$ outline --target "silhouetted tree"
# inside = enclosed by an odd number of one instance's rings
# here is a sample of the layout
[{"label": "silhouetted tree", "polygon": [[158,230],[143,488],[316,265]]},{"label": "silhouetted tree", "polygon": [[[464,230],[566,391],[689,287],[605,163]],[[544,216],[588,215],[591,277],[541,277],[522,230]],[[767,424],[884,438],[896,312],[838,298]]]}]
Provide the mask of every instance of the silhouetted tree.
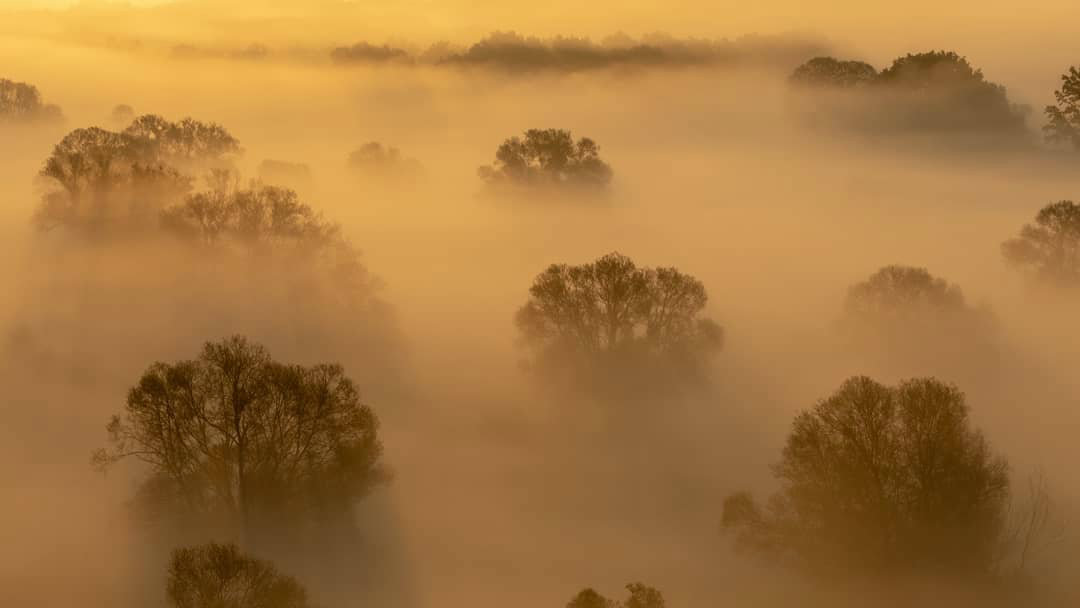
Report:
[{"label": "silhouetted tree", "polygon": [[187,119],[175,124],[153,115],[138,117],[124,132],[118,133],[95,127],[73,130],[55,146],[40,173],[41,178],[51,189],[45,194],[34,219],[41,229],[61,227],[96,234],[108,228],[133,225],[144,228],[147,221],[156,222],[159,210],[182,199],[191,191],[195,178],[205,171],[230,166],[232,156],[240,152],[237,141],[220,126]]},{"label": "silhouetted tree", "polygon": [[537,276],[530,290],[530,299],[517,313],[516,322],[526,344],[532,348],[540,364],[577,365],[590,360],[597,361],[628,357],[662,357],[686,363],[696,362],[719,350],[722,345],[723,332],[717,324],[701,315],[707,302],[707,293],[700,281],[673,268],[638,268],[630,258],[612,252],[591,263],[574,266],[563,264],[553,265]]},{"label": "silhouetted tree", "polygon": [[1037,213],[1034,224],[1023,225],[1019,237],[1006,241],[1002,246],[1002,253],[1009,263],[1019,268],[1031,271],[1041,278],[1062,285],[1080,285],[1080,205],[1068,200],[1064,200],[1046,206]]},{"label": "silhouetted tree", "polygon": [[845,304],[846,314],[853,319],[869,319],[877,322],[882,320],[909,317],[929,312],[954,313],[965,313],[968,309],[960,288],[932,275],[924,268],[890,265],[880,269],[866,280],[849,288]]},{"label": "silhouetted tree", "polygon": [[1054,94],[1057,105],[1049,105],[1044,109],[1049,123],[1043,127],[1046,138],[1051,142],[1070,145],[1080,152],[1080,68],[1070,67],[1067,73],[1061,76],[1062,86]]},{"label": "silhouetted tree", "polygon": [[851,90],[852,95],[803,100],[812,108],[807,117],[819,121],[823,116],[831,123],[867,130],[902,134],[933,133],[995,138],[1010,142],[1021,141],[1026,133],[1025,121],[1028,109],[1010,102],[1005,87],[986,80],[981,71],[972,67],[967,59],[953,52],[933,51],[899,57],[887,68],[877,73],[871,65],[855,61],[840,61],[829,57],[813,59],[795,70],[790,81],[807,89]]},{"label": "silhouetted tree", "polygon": [[150,466],[150,476],[144,483],[149,495],[181,512],[239,525],[245,539],[284,521],[299,525],[347,521],[354,503],[387,477],[381,464],[382,448],[377,436],[378,421],[373,411],[361,401],[355,386],[339,365],[321,364],[308,367],[276,363],[263,347],[238,336],[206,344],[198,359],[151,365],[130,391],[123,414],[114,416],[108,425],[110,448],[95,452],[94,463],[104,469],[125,458],[133,457]]},{"label": "silhouetted tree", "polygon": [[331,51],[331,59],[338,63],[369,63],[398,62],[411,62],[411,58],[408,52],[403,49],[392,47],[388,45],[375,45],[362,41],[348,47],[337,47]]},{"label": "silhouetted tree", "polygon": [[576,595],[567,603],[566,608],[614,608],[615,603],[600,594],[592,588],[585,588]]},{"label": "silhouetted tree", "polygon": [[782,488],[763,509],[747,493],[734,494],[724,502],[723,527],[736,531],[737,546],[823,574],[835,575],[935,573],[979,576],[993,573],[1010,492],[1006,461],[994,454],[984,437],[970,426],[964,395],[954,386],[929,378],[908,380],[893,388],[861,376],[846,380],[836,393],[796,417],[779,463],[772,469]]},{"label": "silhouetted tree", "polygon": [[801,65],[791,74],[790,79],[792,83],[800,85],[818,87],[850,87],[870,84],[878,75],[878,71],[872,66],[862,61],[841,61],[831,57],[817,57]]},{"label": "silhouetted tree", "polygon": [[567,604],[567,608],[665,608],[666,604],[660,591],[639,582],[626,585],[629,596],[625,601],[619,602],[607,599],[592,588],[586,588],[580,592]]},{"label": "silhouetted tree", "polygon": [[35,86],[25,83],[0,78],[0,125],[4,122],[26,123],[43,122],[60,122],[63,118],[61,110],[57,105],[45,104],[39,91]]},{"label": "silhouetted tree", "polygon": [[236,545],[212,543],[194,547],[176,549],[172,554],[169,566],[167,585],[167,595],[170,605],[176,608],[308,608],[312,605],[303,586],[293,577],[279,573],[272,563],[245,555]]},{"label": "silhouetted tree", "polygon": [[553,129],[529,129],[523,138],[513,137],[507,140],[497,149],[495,165],[479,167],[478,175],[489,184],[510,184],[520,186],[576,186],[594,188],[604,187],[611,181],[612,173],[610,166],[599,158],[599,146],[590,138],[581,138],[575,144],[570,131]]}]

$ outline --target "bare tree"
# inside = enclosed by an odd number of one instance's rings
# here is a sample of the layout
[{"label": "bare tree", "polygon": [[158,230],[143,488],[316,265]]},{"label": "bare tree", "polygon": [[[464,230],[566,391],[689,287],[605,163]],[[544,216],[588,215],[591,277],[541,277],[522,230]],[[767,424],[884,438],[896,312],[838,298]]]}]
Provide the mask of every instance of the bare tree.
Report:
[{"label": "bare tree", "polygon": [[531,288],[529,301],[518,311],[516,321],[523,338],[540,359],[593,358],[619,354],[636,353],[683,358],[695,358],[715,352],[722,344],[722,331],[716,323],[702,316],[708,298],[704,286],[700,281],[673,268],[639,268],[629,257],[612,252],[588,264],[572,266],[564,264],[553,265],[537,276]]},{"label": "bare tree", "polygon": [[1034,224],[1027,224],[1023,226],[1018,237],[1009,240],[1002,244],[1002,252],[1007,262],[1016,267],[1031,272],[1043,280],[1060,285],[1071,286],[1080,285],[1080,206],[1068,199],[1044,206],[1036,216]]},{"label": "bare tree", "polygon": [[170,605],[176,608],[310,608],[312,605],[303,586],[293,577],[279,573],[272,563],[245,555],[236,545],[211,543],[194,547],[176,549],[172,554],[168,570],[167,595]]},{"label": "bare tree", "polygon": [[797,416],[774,474],[782,487],[763,510],[748,494],[733,494],[724,504],[723,526],[735,532],[739,547],[822,574],[898,574],[924,571],[978,576],[993,571],[997,544],[1003,531],[1009,484],[1006,460],[994,455],[983,435],[970,427],[964,395],[954,387],[931,378],[913,379],[890,388],[863,376],[848,379],[836,393]]},{"label": "bare tree", "polygon": [[1043,128],[1044,133],[1048,141],[1055,143],[1071,145],[1075,150],[1080,151],[1080,67],[1070,67],[1067,72],[1061,76],[1062,83],[1061,88],[1054,92],[1056,104],[1046,106],[1045,111],[1048,122]]},{"label": "bare tree", "polygon": [[310,522],[326,517],[346,517],[354,502],[387,477],[381,463],[382,447],[377,435],[378,420],[339,365],[323,364],[307,367],[275,363],[264,348],[238,336],[206,344],[198,359],[151,365],[130,393],[123,413],[113,417],[108,426],[110,447],[94,453],[95,465],[104,468],[130,457],[149,465],[150,475],[146,484],[173,498],[179,510],[219,517],[238,524],[247,538],[257,526],[276,524],[281,518]]}]

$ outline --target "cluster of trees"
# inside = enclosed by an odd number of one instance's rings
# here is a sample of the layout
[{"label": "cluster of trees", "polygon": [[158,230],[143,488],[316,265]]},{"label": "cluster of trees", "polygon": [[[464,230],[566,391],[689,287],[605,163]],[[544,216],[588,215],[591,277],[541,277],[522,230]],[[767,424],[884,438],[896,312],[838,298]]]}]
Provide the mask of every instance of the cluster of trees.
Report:
[{"label": "cluster of trees", "polygon": [[137,117],[124,131],[116,132],[96,127],[75,129],[56,144],[39,174],[48,189],[35,216],[39,228],[46,230],[60,228],[90,236],[114,232],[118,229],[144,228],[155,221],[159,210],[182,199],[192,191],[197,178],[212,169],[231,169],[234,158],[241,152],[238,140],[220,125],[200,122],[189,118],[174,123],[154,114]]},{"label": "cluster of trees", "polygon": [[1049,105],[1044,110],[1049,122],[1044,127],[1044,132],[1048,140],[1055,143],[1071,145],[1075,150],[1080,151],[1080,68],[1070,67],[1066,73],[1061,76],[1062,84],[1061,88],[1053,93],[1057,104]]},{"label": "cluster of trees", "polygon": [[560,36],[549,39],[525,36],[512,31],[493,33],[468,47],[460,48],[445,42],[436,43],[423,52],[415,54],[399,47],[377,45],[362,41],[351,46],[334,48],[330,58],[338,64],[374,64],[387,63],[488,68],[510,73],[559,72],[573,72],[611,68],[686,67],[760,64],[787,65],[826,50],[823,43],[813,40],[782,36],[748,36],[731,40],[679,39],[658,33],[638,40],[620,32],[596,43],[587,38],[564,37]]},{"label": "cluster of trees", "polygon": [[890,67],[880,71],[865,62],[841,60],[830,57],[817,57],[795,69],[790,78],[791,82],[803,91],[843,91],[849,93],[845,97],[824,99],[830,120],[872,130],[982,134],[1016,137],[1024,137],[1027,109],[1011,102],[1004,87],[989,81],[963,57],[953,52],[933,51],[897,57]]},{"label": "cluster of trees", "polygon": [[[137,493],[137,505],[154,520],[184,524],[188,535],[194,527],[241,539],[242,546],[257,549],[283,540],[318,539],[352,525],[353,508],[373,487],[390,479],[382,460],[377,418],[339,364],[305,366],[279,363],[264,348],[236,335],[223,341],[207,343],[197,359],[151,365],[128,394],[125,409],[107,424],[109,446],[94,453],[93,464],[104,470],[127,458],[142,462],[146,473]],[[305,590],[292,578],[278,574],[272,564],[244,555],[236,545],[211,544],[175,550],[169,571],[168,596],[175,608],[299,608],[309,606]]]},{"label": "cluster of trees", "polygon": [[927,574],[990,577],[998,566],[1010,495],[1008,468],[1005,459],[995,454],[982,434],[971,427],[964,395],[955,387],[932,378],[912,379],[890,388],[863,376],[847,379],[836,392],[796,418],[774,473],[782,489],[763,507],[747,493],[732,494],[724,503],[722,525],[735,533],[737,547],[825,576],[866,574],[888,576]]},{"label": "cluster of trees", "polygon": [[578,593],[567,603],[566,608],[665,608],[666,604],[662,594],[659,590],[639,582],[625,585],[628,595],[626,600],[620,602],[606,598],[594,589],[590,588],[584,589]]},{"label": "cluster of trees", "polygon": [[45,103],[39,90],[33,85],[26,83],[0,78],[0,125],[7,123],[55,123],[62,122],[63,116],[61,109],[55,105]]},{"label": "cluster of trees", "polygon": [[530,129],[521,137],[513,137],[503,142],[495,153],[495,164],[482,166],[478,170],[479,177],[490,185],[536,188],[561,188],[593,190],[605,188],[610,182],[613,174],[609,165],[600,158],[598,145],[591,139],[582,137],[575,142],[570,131],[558,129]]}]

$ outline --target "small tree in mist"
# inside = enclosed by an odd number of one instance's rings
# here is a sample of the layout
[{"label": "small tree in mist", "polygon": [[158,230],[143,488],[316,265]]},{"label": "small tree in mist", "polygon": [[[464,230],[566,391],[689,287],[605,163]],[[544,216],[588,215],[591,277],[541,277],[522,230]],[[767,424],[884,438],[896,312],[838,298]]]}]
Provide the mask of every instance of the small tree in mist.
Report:
[{"label": "small tree in mist", "polygon": [[39,227],[46,230],[61,227],[87,235],[95,235],[121,228],[144,228],[155,223],[160,209],[184,198],[191,190],[195,180],[204,170],[229,166],[232,156],[239,153],[239,143],[220,126],[187,119],[175,124],[152,114],[137,118],[126,130],[118,133],[95,127],[73,130],[55,146],[40,172],[40,177],[48,188],[34,218]]},{"label": "small tree in mist", "polygon": [[1002,244],[1002,252],[1007,262],[1019,269],[1030,272],[1039,278],[1058,285],[1080,286],[1080,205],[1068,200],[1064,200],[1046,206],[1037,213],[1034,223],[1023,226],[1018,237],[1009,240]]},{"label": "small tree in mist", "polygon": [[895,353],[900,346],[909,347],[922,356],[926,355],[926,341],[945,335],[961,334],[965,339],[957,342],[957,346],[966,347],[976,343],[985,346],[993,341],[996,334],[996,324],[990,311],[970,307],[959,287],[933,275],[924,268],[890,265],[881,268],[864,281],[852,285],[848,290],[844,303],[844,314],[841,326],[848,335],[875,344],[885,344]]},{"label": "small tree in mist", "polygon": [[869,64],[859,61],[844,61],[829,57],[817,57],[797,67],[790,77],[790,81],[794,84],[802,86],[819,87],[851,87],[869,84],[878,76],[877,70]]},{"label": "small tree in mist", "polygon": [[1062,83],[1061,88],[1054,92],[1056,104],[1047,106],[1044,111],[1049,122],[1042,128],[1048,141],[1060,144],[1071,145],[1075,150],[1080,151],[1080,67],[1070,67],[1067,73],[1061,76]]},{"label": "small tree in mist", "polygon": [[293,577],[279,573],[273,564],[244,554],[236,545],[211,543],[195,547],[175,549],[172,554],[168,570],[167,595],[170,605],[176,608],[307,608],[311,606],[305,588]]},{"label": "small tree in mist", "polygon": [[239,336],[206,344],[198,359],[152,364],[129,392],[124,413],[113,417],[107,426],[110,446],[95,453],[94,463],[104,469],[123,459],[134,458],[149,466],[149,475],[144,484],[145,499],[195,517],[238,524],[246,538],[284,521],[296,525],[348,521],[353,504],[387,476],[381,464],[382,447],[377,435],[378,421],[372,409],[361,401],[356,387],[339,365],[323,364],[306,367],[275,362],[264,348]]},{"label": "small tree in mist", "polygon": [[530,290],[530,299],[517,313],[516,322],[524,341],[533,351],[539,365],[577,366],[621,360],[660,359],[687,364],[699,363],[722,347],[723,333],[718,324],[702,315],[708,299],[704,286],[700,281],[673,268],[639,268],[629,257],[612,252],[591,263],[580,265],[555,264],[536,277]]},{"label": "small tree in mist", "polygon": [[419,161],[413,158],[403,156],[398,148],[373,141],[362,145],[350,153],[347,159],[347,166],[350,170],[362,173],[365,177],[385,179],[413,179],[419,177],[424,170]]},{"label": "small tree in mist", "polygon": [[1006,461],[995,455],[982,435],[971,427],[964,395],[955,387],[932,378],[911,379],[891,388],[863,376],[847,379],[837,392],[796,417],[779,462],[772,469],[782,488],[763,508],[748,494],[735,494],[724,501],[723,526],[735,533],[737,547],[825,575],[954,574],[980,576],[994,572],[1010,493]]},{"label": "small tree in mist", "polygon": [[34,86],[26,83],[0,78],[0,125],[6,122],[15,123],[57,123],[63,120],[62,112],[58,106],[44,103],[40,91]]},{"label": "small tree in mist", "polygon": [[524,133],[524,138],[514,137],[507,140],[497,149],[495,164],[480,167],[477,174],[490,185],[502,184],[526,187],[558,186],[565,187],[603,188],[609,184],[613,174],[610,166],[599,157],[599,146],[590,138],[582,138],[574,142],[570,131],[554,129],[530,129]]},{"label": "small tree in mist", "polygon": [[621,602],[608,599],[591,588],[583,589],[568,602],[566,608],[665,608],[665,601],[660,591],[639,582],[626,585],[629,595],[627,599]]}]

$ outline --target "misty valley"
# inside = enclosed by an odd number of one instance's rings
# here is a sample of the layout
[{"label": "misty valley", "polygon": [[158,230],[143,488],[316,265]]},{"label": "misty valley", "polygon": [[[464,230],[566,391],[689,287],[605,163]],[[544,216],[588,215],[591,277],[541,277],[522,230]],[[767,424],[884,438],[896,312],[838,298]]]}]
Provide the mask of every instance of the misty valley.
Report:
[{"label": "misty valley", "polygon": [[[719,9],[631,2],[620,18],[560,4],[513,18],[503,8],[417,2],[13,2],[0,6],[0,231],[4,287],[0,301],[0,539],[0,605],[46,607],[295,608],[468,606],[599,608],[734,607],[1057,607],[1080,605],[1080,479],[1075,475],[1080,409],[1080,45],[1029,52],[1007,37],[996,52],[976,22],[947,46],[927,46],[916,32],[878,37],[828,16],[792,30],[763,17],[739,36],[718,19],[695,29],[671,16]],[[1016,27],[1027,36],[1058,31],[1031,16]]]}]

